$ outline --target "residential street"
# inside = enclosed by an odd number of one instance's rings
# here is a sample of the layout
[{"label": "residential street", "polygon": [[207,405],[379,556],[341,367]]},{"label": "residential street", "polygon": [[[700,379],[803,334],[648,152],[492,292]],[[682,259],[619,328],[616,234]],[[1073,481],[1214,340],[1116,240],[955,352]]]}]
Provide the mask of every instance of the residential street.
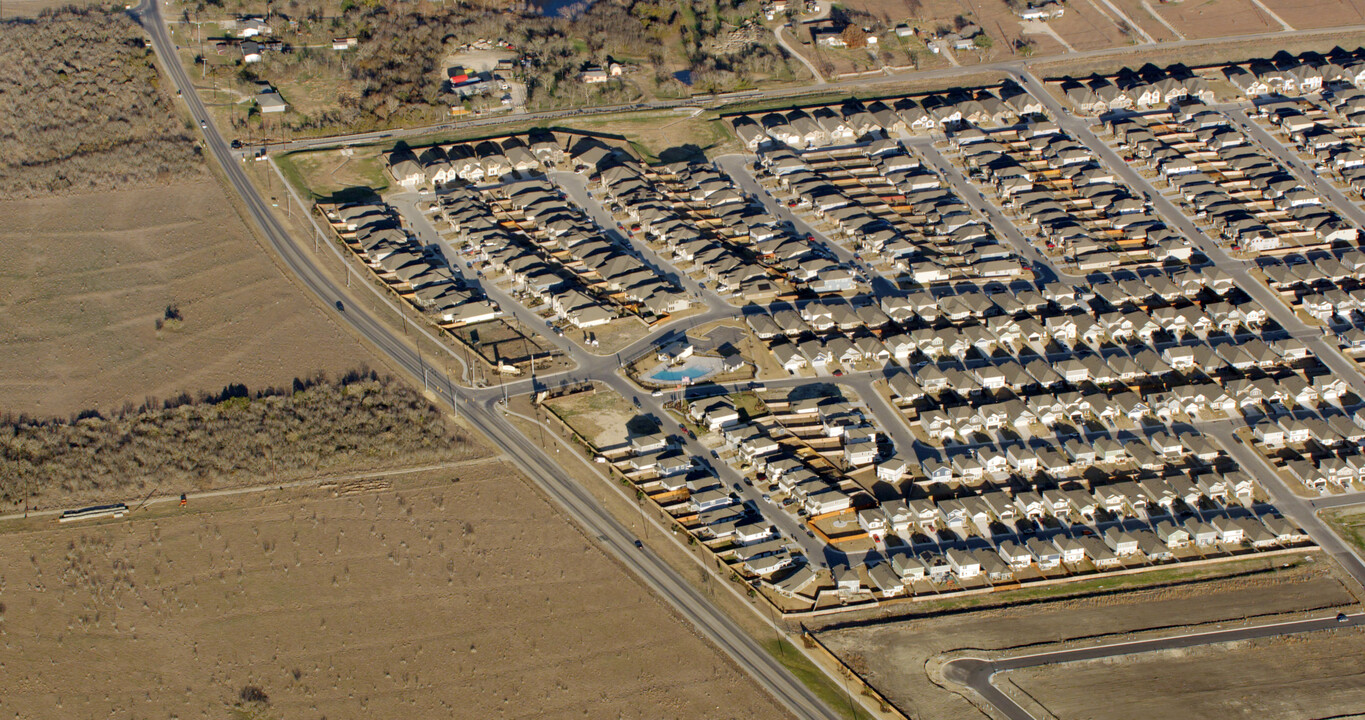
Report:
[{"label": "residential street", "polygon": [[1354,613],[1341,618],[1336,616],[1191,633],[1156,639],[1120,642],[1033,654],[1011,656],[991,661],[969,657],[951,661],[942,668],[943,676],[950,681],[971,688],[1010,720],[1039,720],[993,684],[991,678],[998,673],[1034,667],[1163,651],[1177,650],[1213,644],[1243,642],[1257,639],[1360,626],[1365,619],[1365,613]]},{"label": "residential street", "polygon": [[[249,150],[232,151],[216,129],[177,59],[155,0],[144,0],[133,12],[150,34],[157,53],[195,120],[203,123],[205,144],[267,241],[306,288],[402,370],[422,378],[431,395],[468,420],[619,561],[732,658],[799,718],[830,718],[838,716],[819,697],[662,559],[636,544],[636,538],[560,468],[555,458],[527,439],[505,418],[507,398],[570,383],[596,381],[616,392],[676,439],[685,454],[710,468],[728,491],[757,508],[818,567],[858,566],[868,561],[868,552],[847,553],[811,534],[802,519],[762,497],[765,493],[688,432],[664,408],[669,392],[652,393],[625,376],[621,367],[686,330],[719,320],[742,318],[742,309],[696,280],[619,225],[578,173],[551,171],[547,177],[607,233],[652,272],[683,287],[700,306],[692,314],[652,329],[616,352],[598,353],[546,328],[546,321],[475,268],[464,267],[456,250],[418,206],[438,196],[404,192],[388,198],[421,244],[440,248],[455,272],[545,345],[555,347],[573,366],[569,370],[514,379],[505,375],[475,388],[458,387],[441,369],[458,356],[427,358],[378,315],[375,298],[393,309],[391,299],[367,280],[343,289],[321,266],[343,256],[330,242],[323,250],[294,238],[252,184],[240,161]],[[1101,159],[1168,224],[1223,270],[1291,336],[1298,338],[1360,397],[1365,398],[1365,373],[1248,271],[1248,263],[1231,258],[1178,207],[1091,130],[1090,122],[1072,115],[1027,68],[1033,61],[1008,61],[971,69],[1007,71],[1040,100],[1059,126]],[[949,679],[972,687],[1010,719],[1025,720],[1032,716],[990,682],[995,673],[1028,667],[1314,631],[1343,626],[1333,617],[1011,657],[992,661],[964,657],[943,669]],[[1295,496],[1261,454],[1232,434],[1243,421],[1238,419],[1193,424],[1219,442],[1241,467],[1256,475],[1274,505],[1365,586],[1365,560],[1316,516],[1319,509],[1365,503],[1365,492],[1312,500]],[[902,137],[901,144],[919,155],[969,207],[1045,279],[1081,286],[1085,277],[1063,272],[928,139]],[[791,222],[795,232],[824,244],[837,259],[865,276],[873,297],[901,292],[896,283],[848,247],[814,228],[767,191],[751,171],[752,155],[730,154],[714,159],[717,167],[776,218]],[[818,382],[843,384],[858,393],[858,402],[908,461],[919,441],[904,416],[873,384],[898,368],[845,373],[839,377],[786,377],[760,381],[770,389],[786,389]],[[1235,108],[1226,111],[1237,124],[1359,227],[1365,224],[1365,211],[1307,167],[1294,153]],[[499,125],[508,119],[490,118],[463,123],[294,141],[273,148],[291,150],[414,137],[440,129]],[[562,118],[585,114],[793,96],[786,89],[602,108],[519,115],[514,120]],[[962,69],[886,75],[874,82],[956,77]],[[823,89],[867,87],[868,80],[827,83],[815,73]],[[1167,42],[1170,47],[1199,47],[1228,39]],[[1070,58],[1111,56],[1115,50],[1071,53]],[[1311,35],[1321,30],[1247,36]],[[746,390],[748,382],[725,385],[731,391]],[[446,348],[426,327],[416,330]],[[1354,626],[1364,617],[1357,613],[1344,624]]]}]

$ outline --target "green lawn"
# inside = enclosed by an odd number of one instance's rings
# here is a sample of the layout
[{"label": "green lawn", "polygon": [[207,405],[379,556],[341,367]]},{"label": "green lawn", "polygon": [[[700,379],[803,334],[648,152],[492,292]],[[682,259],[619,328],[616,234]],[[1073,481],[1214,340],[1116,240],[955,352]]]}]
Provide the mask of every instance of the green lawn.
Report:
[{"label": "green lawn", "polygon": [[1339,510],[1331,512],[1323,513],[1322,517],[1342,539],[1355,547],[1359,551],[1365,554],[1365,511],[1357,510]]},{"label": "green lawn", "polygon": [[287,180],[302,192],[314,199],[325,198],[339,192],[360,187],[367,187],[378,193],[390,188],[388,177],[378,157],[370,151],[356,149],[353,155],[348,157],[335,150],[305,151],[277,156],[276,161]]},{"label": "green lawn", "polygon": [[740,392],[729,397],[734,403],[737,410],[741,415],[741,419],[751,420],[769,414],[761,399],[755,393],[749,392]]}]

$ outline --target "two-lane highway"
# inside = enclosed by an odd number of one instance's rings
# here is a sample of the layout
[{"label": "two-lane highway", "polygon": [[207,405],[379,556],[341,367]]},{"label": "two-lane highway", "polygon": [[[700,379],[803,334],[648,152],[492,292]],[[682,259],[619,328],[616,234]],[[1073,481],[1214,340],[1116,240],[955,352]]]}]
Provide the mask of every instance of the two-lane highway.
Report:
[{"label": "two-lane highway", "polygon": [[[433,385],[433,393],[453,404],[471,424],[482,431],[575,520],[612,552],[621,562],[670,603],[776,697],[798,718],[834,718],[838,716],[730,619],[688,585],[674,569],[652,553],[635,548],[635,538],[595,503],[585,490],[566,477],[540,447],[525,438],[493,408],[491,397],[477,402],[458,387]],[[206,146],[243,202],[256,225],[290,270],[329,307],[347,296],[315,266],[315,258],[288,234],[246,176],[232,150],[217,131],[179,61],[155,0],[145,0],[131,12],[149,35],[162,66],[180,92],[196,122],[203,128]],[[340,314],[353,328],[414,377],[440,377],[442,373],[360,305],[351,304]]]}]

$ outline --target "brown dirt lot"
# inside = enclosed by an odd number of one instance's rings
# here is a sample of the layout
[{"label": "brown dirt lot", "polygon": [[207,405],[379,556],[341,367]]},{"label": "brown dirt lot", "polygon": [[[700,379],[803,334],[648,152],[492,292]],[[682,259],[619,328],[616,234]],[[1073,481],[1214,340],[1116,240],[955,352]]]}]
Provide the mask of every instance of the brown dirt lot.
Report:
[{"label": "brown dirt lot", "polygon": [[1081,637],[1130,633],[1148,629],[1189,625],[1350,604],[1353,599],[1325,562],[1318,561],[1283,571],[1247,577],[1207,581],[1190,585],[1133,591],[1117,595],[1073,599],[1037,605],[995,609],[820,632],[821,639],[901,709],[914,718],[964,718],[980,715],[960,693],[938,686],[926,673],[926,664],[941,654],[963,649],[990,650],[1035,646]]},{"label": "brown dirt lot", "polygon": [[5,574],[4,673],[0,675],[0,712],[34,718],[108,718],[153,707],[165,717],[229,717],[245,686],[258,687],[268,698],[267,717],[781,717],[783,712],[748,679],[582,535],[509,467],[497,463],[432,476],[377,493],[334,496],[322,491],[289,491],[184,511],[173,508],[127,521],[84,527],[41,526],[11,533],[0,549]]},{"label": "brown dirt lot", "polygon": [[997,676],[996,683],[1016,695],[1021,688],[1056,717],[1101,720],[1168,718],[1268,718],[1293,719],[1357,717],[1365,702],[1365,673],[1358,662],[1365,638],[1360,628],[1307,634],[1292,637],[1039,668]]},{"label": "brown dirt lot", "polygon": [[626,399],[614,391],[600,387],[594,392],[578,393],[547,401],[547,405],[572,428],[599,448],[608,448],[619,446],[627,441],[632,423],[640,414]]},{"label": "brown dirt lot", "polygon": [[[1064,17],[1049,21],[1048,25],[1078,51],[1083,51],[1122,46],[1129,44],[1128,38],[1123,35],[1108,9],[1102,13],[1099,8],[1085,0],[1079,0],[1068,3]],[[1138,40],[1142,39],[1135,31],[1131,35]],[[1142,22],[1134,18],[1134,22]]]},{"label": "brown dirt lot", "polygon": [[[183,391],[218,390],[232,382],[254,387],[285,384],[320,370],[339,373],[373,361],[369,352],[291,284],[257,244],[216,183],[207,181],[184,185],[0,203],[0,216],[8,220],[0,231],[0,241],[9,251],[9,260],[0,267],[0,342],[10,350],[0,354],[0,410],[42,415],[65,414],[86,409],[115,410],[126,401],[140,404],[146,396],[165,398]],[[183,321],[158,331],[156,324],[171,303],[178,305]]]},{"label": "brown dirt lot", "polygon": [[1264,4],[1292,26],[1299,29],[1330,27],[1351,24],[1365,24],[1365,1],[1359,0],[1263,0]]},{"label": "brown dirt lot", "polygon": [[1143,0],[1111,0],[1126,16],[1159,42],[1166,42],[1178,40],[1174,33],[1164,24],[1154,17],[1159,0],[1147,0],[1147,6],[1143,5]]},{"label": "brown dirt lot", "polygon": [[1269,32],[1280,30],[1281,26],[1248,0],[1192,0],[1177,4],[1154,5],[1160,15],[1173,25],[1188,39],[1204,38]]}]

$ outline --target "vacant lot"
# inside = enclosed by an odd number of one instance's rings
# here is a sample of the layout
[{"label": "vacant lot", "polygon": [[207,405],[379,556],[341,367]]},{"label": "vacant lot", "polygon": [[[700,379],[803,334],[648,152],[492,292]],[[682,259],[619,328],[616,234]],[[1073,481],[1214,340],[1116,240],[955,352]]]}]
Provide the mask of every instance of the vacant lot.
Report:
[{"label": "vacant lot", "polygon": [[[1064,17],[1047,22],[1049,26],[1078,51],[1083,51],[1122,46],[1143,40],[1140,34],[1127,25],[1110,10],[1083,0],[1068,3]],[[1130,18],[1134,23],[1140,23],[1142,19]]]},{"label": "vacant lot", "polygon": [[1365,24],[1365,3],[1360,0],[1263,0],[1264,4],[1295,29],[1332,27],[1356,24]]},{"label": "vacant lot", "polygon": [[1365,634],[1359,628],[1307,634],[1285,638],[1032,669],[997,677],[997,683],[1012,693],[1022,689],[1057,717],[1099,720],[1144,720],[1152,718],[1277,718],[1282,720],[1357,717],[1365,703],[1365,672],[1358,661],[1365,644]]},{"label": "vacant lot", "polygon": [[1365,511],[1355,509],[1324,512],[1322,516],[1336,531],[1342,539],[1353,545],[1361,552],[1365,553]]},{"label": "vacant lot", "polygon": [[0,674],[0,713],[28,718],[107,718],[156,712],[156,717],[225,718],[239,704],[268,718],[441,717],[696,717],[775,718],[784,715],[753,683],[567,522],[509,466],[496,463],[407,482],[375,494],[345,495],[297,491],[235,500],[236,504],[134,515],[132,520],[78,528],[43,525],[7,535],[0,551],[5,578],[4,672]]},{"label": "vacant lot", "polygon": [[[9,256],[0,266],[0,342],[8,351],[0,354],[0,410],[58,416],[88,409],[106,411],[153,396],[163,399],[184,391],[219,390],[233,382],[249,386],[282,385],[320,370],[338,374],[363,364],[372,356],[286,278],[254,240],[215,182],[201,182],[163,187],[0,203],[0,241]],[[167,312],[173,305],[181,320],[167,323]]]},{"label": "vacant lot", "polygon": [[[939,655],[961,649],[985,650],[1029,647],[1074,638],[1102,635],[1120,635],[1147,629],[1171,627],[1345,605],[1354,601],[1325,562],[1319,560],[1281,571],[1238,578],[1214,580],[1183,586],[1135,591],[1116,595],[1074,599],[1037,605],[988,610],[831,630],[821,633],[821,639],[899,707],[915,718],[963,718],[978,714],[959,693],[941,687],[931,680],[925,665]],[[1090,715],[1061,713],[1061,717],[1086,717]],[[1093,694],[1106,685],[1092,687]]]},{"label": "vacant lot", "polygon": [[325,198],[342,191],[368,188],[381,193],[389,188],[390,177],[377,154],[364,150],[345,149],[296,153],[281,156],[276,160],[284,173],[314,198]]},{"label": "vacant lot", "polygon": [[[1154,5],[1157,13],[1189,39],[1204,38],[1259,33],[1281,30],[1281,26],[1249,0],[1192,0],[1184,3]],[[1265,54],[1269,55],[1273,51],[1267,50]]]},{"label": "vacant lot", "polygon": [[[611,390],[600,388],[594,392],[578,393],[547,401],[547,405],[572,428],[599,448],[610,448],[626,442],[634,419],[639,415],[639,411],[617,393]],[[643,423],[647,426],[653,423]]]}]

